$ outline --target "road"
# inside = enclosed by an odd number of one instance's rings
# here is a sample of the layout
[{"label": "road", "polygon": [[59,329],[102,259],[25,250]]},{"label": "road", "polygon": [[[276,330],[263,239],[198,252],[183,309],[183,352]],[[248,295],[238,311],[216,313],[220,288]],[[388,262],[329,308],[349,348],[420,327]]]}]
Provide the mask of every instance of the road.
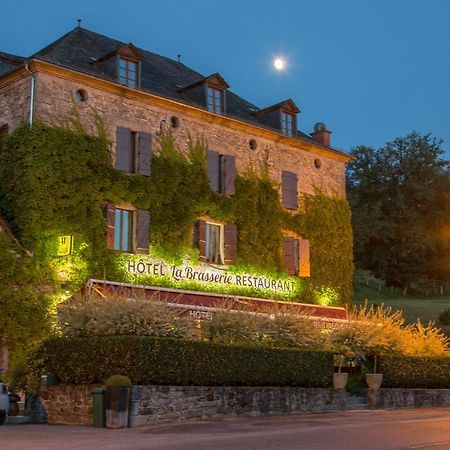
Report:
[{"label": "road", "polygon": [[5,425],[0,427],[0,448],[11,450],[73,450],[77,449],[122,450],[276,450],[306,449],[311,450],[321,449],[344,450],[385,450],[428,449],[435,450],[450,449],[450,408],[426,408],[420,409],[381,411],[363,411],[321,414],[303,414],[280,416],[218,418],[199,421],[151,425],[138,428],[118,430],[97,429],[90,427],[55,425]]}]

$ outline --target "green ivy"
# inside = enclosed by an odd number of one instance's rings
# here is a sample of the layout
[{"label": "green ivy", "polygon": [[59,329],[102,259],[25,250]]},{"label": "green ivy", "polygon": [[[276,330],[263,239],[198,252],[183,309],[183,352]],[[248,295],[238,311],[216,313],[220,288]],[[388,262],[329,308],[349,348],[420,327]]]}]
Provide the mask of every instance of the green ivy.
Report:
[{"label": "green ivy", "polygon": [[[53,280],[59,298],[80,288],[88,278],[102,278],[119,281],[131,281],[123,266],[124,255],[105,249],[106,224],[100,205],[104,202],[131,202],[136,208],[149,210],[151,218],[151,255],[176,265],[188,256],[194,265],[198,263],[198,253],[192,246],[193,225],[197,217],[207,214],[214,219],[238,224],[238,263],[229,270],[283,279],[287,276],[282,262],[281,247],[284,233],[291,231],[311,241],[312,278],[298,282],[292,299],[310,303],[345,305],[351,304],[351,280],[353,271],[350,214],[347,202],[337,197],[329,197],[318,190],[314,196],[305,196],[301,212],[294,215],[281,208],[278,186],[269,179],[267,168],[238,175],[236,181],[236,194],[230,198],[210,191],[206,171],[206,141],[189,139],[186,149],[180,149],[171,133],[160,136],[152,160],[152,173],[150,177],[123,174],[112,168],[109,151],[110,145],[101,127],[94,136],[79,126],[53,126],[37,123],[31,128],[25,125],[19,127],[4,141],[4,150],[0,158],[0,213],[9,223],[23,245],[34,252],[34,262],[44,278]],[[66,257],[56,257],[57,238],[65,235],[74,236],[74,253]],[[262,296],[261,292],[246,288],[241,294]],[[192,283],[177,287],[201,289]],[[227,289],[224,293],[238,293]]]}]

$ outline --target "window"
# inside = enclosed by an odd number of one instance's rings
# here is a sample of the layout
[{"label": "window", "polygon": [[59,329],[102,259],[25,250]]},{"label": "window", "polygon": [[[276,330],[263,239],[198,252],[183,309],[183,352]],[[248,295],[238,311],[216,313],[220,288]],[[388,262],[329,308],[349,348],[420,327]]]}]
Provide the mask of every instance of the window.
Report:
[{"label": "window", "polygon": [[207,155],[207,170],[209,185],[212,191],[215,192],[227,195],[235,195],[236,164],[234,155],[220,155],[217,151],[208,150]]},{"label": "window", "polygon": [[207,86],[207,105],[208,111],[218,114],[223,113],[223,90],[219,89],[209,86]]},{"label": "window", "polygon": [[131,252],[132,248],[132,211],[116,208],[115,213],[115,224],[114,245],[114,249],[123,251],[127,252]]},{"label": "window", "polygon": [[223,225],[219,225],[211,223],[206,223],[206,234],[205,257],[205,261],[219,264],[223,264]]},{"label": "window", "polygon": [[283,241],[283,261],[289,275],[293,276],[308,277],[310,276],[310,252],[309,241],[304,239],[288,238]]},{"label": "window", "polygon": [[295,120],[295,116],[292,114],[288,113],[284,111],[281,111],[281,128],[282,134],[284,134],[288,136],[294,136]]},{"label": "window", "polygon": [[145,210],[137,210],[127,209],[123,207],[117,207],[111,203],[105,203],[103,208],[107,226],[107,248],[120,251],[142,253],[149,253],[150,213]]},{"label": "window", "polygon": [[143,175],[149,176],[151,172],[151,150],[152,142],[150,133],[132,131],[128,128],[122,127],[117,127],[116,134],[116,152],[115,165],[116,169],[129,173],[137,173]]},{"label": "window", "polygon": [[200,261],[216,264],[225,264],[227,265],[236,263],[237,245],[237,226],[233,224],[220,224],[203,220],[199,220],[196,224],[194,240],[199,249],[199,257]]},{"label": "window", "polygon": [[122,58],[119,58],[119,83],[131,87],[137,87],[138,83],[138,64],[137,62]]},{"label": "window", "polygon": [[295,173],[287,171],[282,171],[282,206],[288,209],[297,210],[298,206],[298,187],[297,189],[298,181],[297,176]]}]

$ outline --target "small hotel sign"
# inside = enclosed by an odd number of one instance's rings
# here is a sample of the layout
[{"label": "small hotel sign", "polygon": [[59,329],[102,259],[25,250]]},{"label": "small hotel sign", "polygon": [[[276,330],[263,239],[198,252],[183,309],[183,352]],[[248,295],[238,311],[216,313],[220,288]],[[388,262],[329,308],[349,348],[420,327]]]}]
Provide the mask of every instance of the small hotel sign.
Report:
[{"label": "small hotel sign", "polygon": [[236,274],[208,267],[195,267],[188,265],[179,266],[173,265],[167,265],[160,262],[140,260],[136,261],[128,261],[127,266],[128,272],[138,276],[157,276],[168,277],[178,282],[185,281],[194,281],[211,284],[218,284],[252,288],[256,289],[290,293],[295,291],[296,282],[288,279],[273,279],[262,276],[257,276],[249,274]]}]

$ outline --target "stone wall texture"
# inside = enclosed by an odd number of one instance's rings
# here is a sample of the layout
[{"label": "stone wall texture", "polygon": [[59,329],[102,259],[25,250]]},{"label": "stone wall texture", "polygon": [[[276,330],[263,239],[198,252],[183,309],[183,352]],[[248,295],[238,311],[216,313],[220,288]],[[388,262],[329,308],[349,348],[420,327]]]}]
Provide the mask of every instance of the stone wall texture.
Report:
[{"label": "stone wall texture", "polygon": [[56,386],[41,386],[39,392],[39,396],[46,412],[46,418],[48,423],[61,424],[71,424],[92,425],[93,421],[92,414],[92,397],[90,393],[93,388],[98,386],[68,385],[58,385]]},{"label": "stone wall texture", "polygon": [[[314,193],[314,187],[320,187],[330,193],[334,191],[341,196],[345,196],[345,161],[335,157],[327,151],[318,154],[312,144],[296,142],[301,148],[294,147],[286,143],[286,138],[273,133],[258,135],[256,128],[252,134],[252,127],[243,127],[246,131],[231,128],[229,119],[206,112],[181,107],[175,102],[157,102],[154,97],[141,93],[136,97],[128,88],[112,86],[108,89],[91,77],[73,76],[68,72],[58,74],[39,71],[35,74],[35,89],[34,116],[50,123],[60,123],[76,114],[89,129],[94,130],[96,118],[100,118],[106,127],[111,144],[111,152],[113,161],[115,156],[115,131],[117,126],[127,127],[134,131],[145,131],[151,133],[156,143],[160,131],[171,127],[171,117],[176,115],[181,125],[173,130],[178,143],[185,148],[189,134],[193,138],[200,137],[206,140],[209,148],[223,154],[235,155],[238,172],[242,173],[251,167],[258,168],[263,161],[267,161],[271,178],[280,184],[283,169],[297,174],[299,192]],[[0,88],[0,124],[7,123],[12,131],[19,122],[27,120],[29,112],[31,78],[29,75]],[[83,89],[87,95],[87,99],[84,103],[76,100],[77,89]],[[257,143],[256,151],[249,148],[249,139],[255,139]],[[315,159],[320,159],[321,165],[318,169],[314,163]],[[298,120],[301,125],[301,114]]]},{"label": "stone wall texture", "polygon": [[368,401],[375,409],[412,408],[443,406],[450,406],[450,389],[412,389],[390,388],[383,388],[376,390],[369,389],[367,395]]}]

